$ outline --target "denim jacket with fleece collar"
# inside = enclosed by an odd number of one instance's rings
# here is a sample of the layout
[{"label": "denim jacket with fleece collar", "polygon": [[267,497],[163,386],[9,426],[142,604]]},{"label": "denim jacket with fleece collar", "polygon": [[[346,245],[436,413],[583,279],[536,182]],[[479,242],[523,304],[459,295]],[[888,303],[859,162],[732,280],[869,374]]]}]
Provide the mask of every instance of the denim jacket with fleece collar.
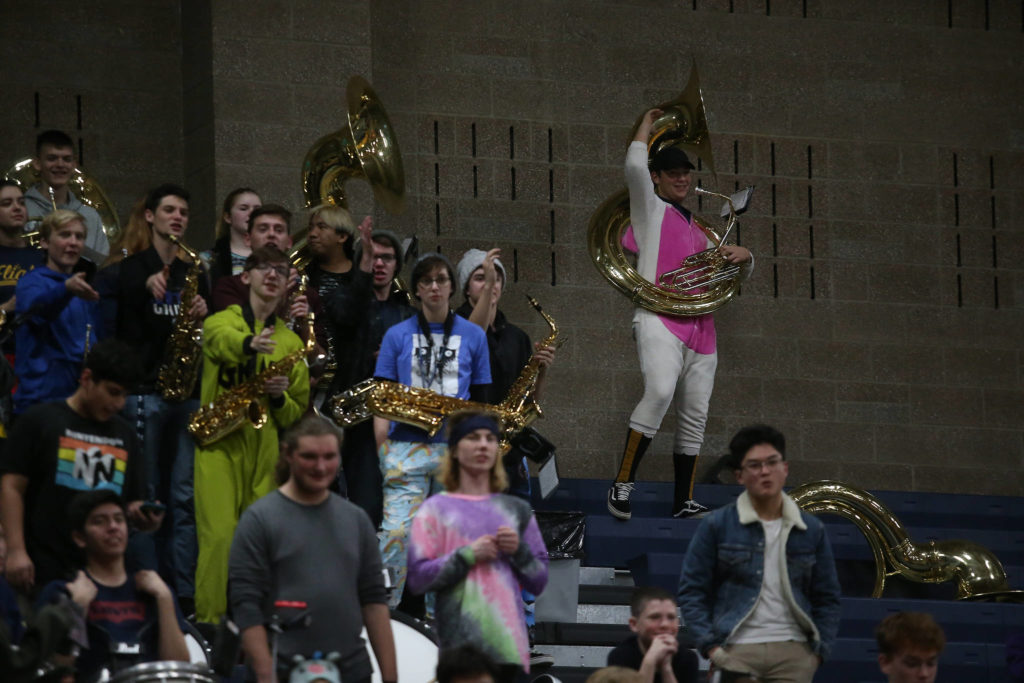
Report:
[{"label": "denim jacket with fleece collar", "polygon": [[[705,657],[713,647],[725,645],[737,628],[753,611],[762,588],[765,540],[764,531],[747,493],[743,492],[734,503],[713,511],[704,519],[690,542],[682,568],[678,597],[686,627]],[[780,539],[785,549],[781,571],[783,594],[798,625],[807,635],[810,646],[823,660],[827,657],[836,637],[840,615],[840,590],[831,548],[822,522],[801,510],[788,495],[783,494],[783,509]]]}]

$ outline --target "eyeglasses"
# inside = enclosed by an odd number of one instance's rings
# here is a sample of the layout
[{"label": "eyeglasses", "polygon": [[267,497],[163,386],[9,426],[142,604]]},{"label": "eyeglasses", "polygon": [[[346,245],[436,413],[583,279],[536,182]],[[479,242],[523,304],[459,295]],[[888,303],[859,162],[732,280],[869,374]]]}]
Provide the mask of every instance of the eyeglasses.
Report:
[{"label": "eyeglasses", "polygon": [[762,461],[752,461],[744,463],[743,462],[742,469],[750,473],[759,473],[762,469],[769,470],[774,470],[778,468],[784,460],[780,457],[772,457]]},{"label": "eyeglasses", "polygon": [[261,263],[254,266],[250,269],[265,273],[272,271],[283,278],[287,278],[290,273],[290,268],[285,265],[274,265],[267,263]]},{"label": "eyeglasses", "polygon": [[380,260],[385,263],[389,263],[395,261],[396,259],[395,255],[391,254],[378,254],[373,256],[372,261]]},{"label": "eyeglasses", "polygon": [[436,284],[440,287],[450,284],[450,278],[444,274],[433,278],[424,277],[419,280],[417,284],[428,288],[435,284]]}]

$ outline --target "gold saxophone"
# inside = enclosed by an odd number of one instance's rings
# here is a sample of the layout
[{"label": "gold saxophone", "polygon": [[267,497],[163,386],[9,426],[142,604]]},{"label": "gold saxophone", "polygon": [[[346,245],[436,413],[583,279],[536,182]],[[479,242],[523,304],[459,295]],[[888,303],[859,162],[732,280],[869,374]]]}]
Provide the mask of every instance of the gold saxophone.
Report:
[{"label": "gold saxophone", "polygon": [[[503,455],[510,447],[511,440],[534,421],[543,415],[536,398],[536,389],[541,367],[535,353],[523,369],[501,404],[495,405],[444,396],[435,392],[386,380],[366,379],[334,397],[329,403],[330,415],[339,426],[348,427],[358,424],[374,415],[423,429],[431,436],[436,434],[450,414],[460,411],[486,412],[496,416],[500,424],[500,451]],[[559,335],[555,320],[543,311],[535,299],[528,297],[532,305],[544,318],[550,328],[550,335],[542,342],[542,346],[560,346],[567,339]]]},{"label": "gold saxophone", "polygon": [[192,394],[200,371],[202,359],[202,318],[191,315],[190,310],[195,299],[198,295],[198,284],[201,273],[201,261],[197,253],[188,247],[175,236],[168,235],[169,239],[190,257],[191,263],[182,289],[176,322],[165,348],[164,360],[159,370],[157,388],[164,399],[177,402],[189,398]]},{"label": "gold saxophone", "polygon": [[[501,409],[516,419],[515,434],[544,415],[536,398],[538,381],[542,368],[539,357],[534,353],[509,390],[507,395],[500,405]],[[550,329],[549,336],[540,343],[541,348],[549,346],[557,349],[566,341],[566,337],[560,335],[554,319],[544,311],[536,299],[527,294],[527,299],[536,311],[544,318]]]},{"label": "gold saxophone", "polygon": [[307,355],[315,345],[315,339],[311,336],[304,346],[273,362],[257,374],[217,396],[215,400],[204,406],[190,416],[187,429],[199,446],[204,447],[221,439],[240,428],[248,421],[258,431],[265,425],[268,419],[268,411],[261,399],[266,393],[263,386],[270,377],[287,376],[297,363],[306,361]]},{"label": "gold saxophone", "polygon": [[805,511],[815,514],[824,513],[837,515],[851,521],[863,533],[871,548],[876,563],[876,576],[873,597],[881,597],[887,576],[899,574],[910,580],[922,583],[956,582],[958,599],[1024,602],[1024,592],[1010,589],[1003,565],[991,550],[971,540],[951,539],[915,543],[895,515],[878,499],[866,491],[840,482],[824,480],[803,485],[789,491],[790,497]]}]

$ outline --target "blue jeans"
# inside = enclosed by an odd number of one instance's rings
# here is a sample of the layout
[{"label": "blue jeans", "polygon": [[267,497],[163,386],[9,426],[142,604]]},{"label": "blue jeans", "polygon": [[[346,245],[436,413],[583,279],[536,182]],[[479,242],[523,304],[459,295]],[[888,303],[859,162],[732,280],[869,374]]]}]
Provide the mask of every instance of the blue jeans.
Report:
[{"label": "blue jeans", "polygon": [[199,408],[199,400],[191,399],[177,403],[165,401],[159,394],[129,395],[122,413],[128,421],[136,426],[147,474],[147,499],[163,501],[168,508],[163,525],[156,535],[157,549],[161,573],[179,597],[190,597],[194,596],[194,575],[197,552],[193,496],[194,441],[186,429],[189,416]]}]

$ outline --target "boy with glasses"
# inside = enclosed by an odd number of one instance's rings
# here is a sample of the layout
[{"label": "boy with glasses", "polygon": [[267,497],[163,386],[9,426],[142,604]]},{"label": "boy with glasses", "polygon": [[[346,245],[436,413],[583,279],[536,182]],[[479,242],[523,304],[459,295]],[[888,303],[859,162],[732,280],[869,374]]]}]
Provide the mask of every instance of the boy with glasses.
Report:
[{"label": "boy with glasses", "polygon": [[683,565],[678,598],[685,622],[702,654],[710,658],[715,669],[754,677],[761,682],[810,681],[836,639],[840,613],[840,591],[831,549],[822,522],[802,510],[782,490],[788,475],[784,436],[770,426],[756,425],[741,429],[731,440],[727,459],[739,483],[746,489],[734,502],[705,516],[689,545]]},{"label": "boy with glasses", "polygon": [[[422,307],[418,314],[390,328],[382,341],[374,376],[456,398],[483,401],[491,379],[487,342],[483,329],[450,311],[450,300],[454,291],[455,273],[449,261],[438,253],[422,255],[411,274],[411,288]],[[396,578],[392,599],[393,607],[400,601],[406,579],[406,543],[412,518],[430,491],[431,483],[445,450],[443,429],[432,438],[424,430],[397,422],[392,424],[384,418],[373,417],[381,470],[384,476],[382,529],[380,534],[381,552],[385,564],[395,568]]]},{"label": "boy with glasses", "polygon": [[[195,508],[199,551],[196,575],[196,616],[200,622],[217,623],[226,610],[227,569],[231,540],[240,515],[249,505],[276,488],[274,469],[278,459],[279,432],[298,420],[306,410],[309,397],[309,377],[306,362],[296,362],[287,375],[267,377],[258,400],[268,415],[267,423],[258,430],[246,421],[236,430],[210,444],[195,448]],[[204,326],[204,362],[202,382],[202,405],[207,406],[223,394],[267,369],[271,364],[304,347],[303,342],[275,313],[282,297],[286,296],[290,269],[287,256],[276,247],[267,246],[254,250],[247,260],[242,277],[249,290],[248,300],[241,305],[232,305],[208,318]]]}]

